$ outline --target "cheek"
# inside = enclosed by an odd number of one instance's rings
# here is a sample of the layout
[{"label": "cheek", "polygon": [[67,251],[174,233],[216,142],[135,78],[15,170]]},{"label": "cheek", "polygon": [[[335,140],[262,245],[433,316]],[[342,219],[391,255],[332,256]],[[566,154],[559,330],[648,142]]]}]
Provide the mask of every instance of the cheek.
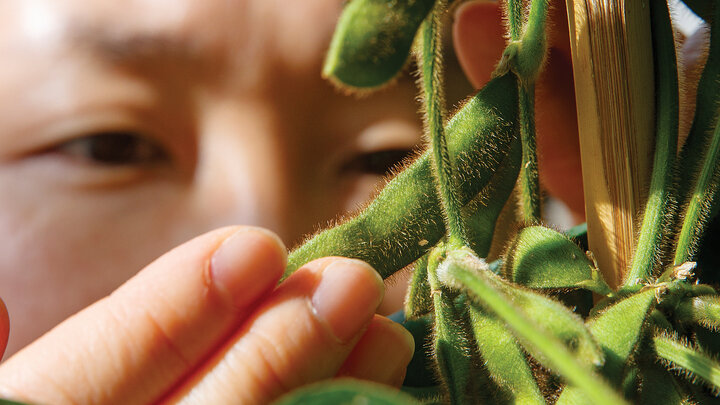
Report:
[{"label": "cheek", "polygon": [[88,196],[44,190],[40,187],[30,187],[18,177],[0,175],[0,189],[15,191],[0,194],[0,296],[6,301],[11,320],[11,332],[8,353],[18,350],[67,317],[111,292],[152,260],[193,232],[176,229],[173,224],[179,213],[165,202],[172,200],[170,192],[153,192],[132,193],[122,196]]}]

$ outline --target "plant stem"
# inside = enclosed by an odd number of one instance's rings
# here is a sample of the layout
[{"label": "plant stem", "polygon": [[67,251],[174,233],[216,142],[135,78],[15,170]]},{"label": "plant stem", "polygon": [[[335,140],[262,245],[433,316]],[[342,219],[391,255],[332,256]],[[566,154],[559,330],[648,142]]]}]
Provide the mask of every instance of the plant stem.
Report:
[{"label": "plant stem", "polygon": [[670,205],[673,171],[677,149],[679,117],[679,98],[677,68],[674,37],[667,4],[663,1],[650,2],[656,90],[656,141],[652,175],[648,200],[646,205],[637,245],[631,268],[623,284],[628,285],[645,282],[652,273],[657,262],[663,235],[663,230]]},{"label": "plant stem", "polygon": [[493,286],[493,282],[488,279],[490,272],[476,270],[468,268],[458,261],[447,262],[446,272],[443,276],[443,282],[448,278],[468,289],[473,296],[505,322],[516,334],[532,344],[538,352],[542,353],[552,365],[553,370],[557,372],[570,383],[582,390],[593,403],[600,404],[622,404],[626,403],[613,389],[587,367],[578,362],[564,345],[526,318],[519,309],[514,306],[511,300]]},{"label": "plant stem", "polygon": [[720,155],[720,123],[716,123],[715,129],[699,176],[685,214],[676,249],[674,263],[678,265],[691,260],[694,255],[696,246],[711,212],[716,189],[720,170],[718,159]]},{"label": "plant stem", "polygon": [[507,5],[506,13],[508,20],[510,39],[515,53],[505,53],[504,57],[510,55],[512,68],[519,77],[519,113],[521,125],[521,137],[523,145],[523,157],[520,176],[521,201],[524,221],[530,223],[538,223],[541,218],[541,203],[535,133],[534,106],[534,83],[544,59],[546,47],[545,24],[547,14],[548,0],[536,0],[532,1],[529,17],[527,23],[523,24],[523,8],[522,0],[510,0]]},{"label": "plant stem", "polygon": [[520,175],[521,197],[522,195],[523,218],[526,223],[538,223],[541,218],[541,204],[537,155],[536,148],[534,110],[534,83],[526,86],[520,79],[519,84],[519,110],[521,127],[522,153],[522,163]]},{"label": "plant stem", "polygon": [[443,126],[445,109],[444,86],[442,66],[442,44],[440,19],[446,8],[446,0],[438,0],[430,14],[423,23],[422,28],[421,77],[424,103],[426,130],[429,134],[430,138],[438,190],[446,216],[448,235],[448,242],[450,246],[463,246],[465,239],[463,229],[463,222],[460,203],[457,196],[454,172],[450,158]]}]

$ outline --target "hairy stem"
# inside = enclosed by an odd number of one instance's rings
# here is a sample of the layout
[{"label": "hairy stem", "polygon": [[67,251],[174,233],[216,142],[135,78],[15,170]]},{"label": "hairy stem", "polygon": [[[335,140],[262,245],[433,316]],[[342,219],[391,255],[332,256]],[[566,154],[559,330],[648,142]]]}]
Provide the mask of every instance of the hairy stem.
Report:
[{"label": "hairy stem", "polygon": [[718,159],[720,155],[720,127],[717,123],[699,176],[686,210],[676,249],[674,261],[676,265],[692,260],[696,247],[712,208],[715,193],[719,174]]},{"label": "hairy stem", "polygon": [[426,131],[429,135],[433,152],[435,172],[439,194],[445,211],[450,246],[461,246],[465,244],[461,206],[457,196],[454,172],[450,159],[443,125],[445,109],[444,87],[442,65],[442,44],[440,19],[446,8],[446,0],[438,0],[434,8],[424,22],[422,26],[421,78],[424,103]]},{"label": "hairy stem", "polygon": [[657,262],[667,214],[670,204],[673,170],[677,148],[679,118],[679,100],[677,67],[673,31],[666,2],[662,1],[650,2],[654,59],[656,91],[656,140],[654,160],[649,194],[640,231],[637,247],[631,268],[625,280],[625,286],[644,282],[652,273]]},{"label": "hairy stem", "polygon": [[548,0],[536,0],[532,2],[527,23],[523,24],[523,0],[510,0],[507,5],[506,12],[511,43],[505,51],[501,65],[505,64],[518,75],[520,79],[518,84],[519,96],[519,114],[521,126],[521,137],[523,144],[523,157],[520,176],[521,204],[523,209],[523,219],[529,223],[536,223],[540,221],[541,215],[541,203],[535,133],[534,104],[534,83],[545,58],[546,45],[545,22],[547,16]]},{"label": "hairy stem", "polygon": [[536,148],[535,130],[534,109],[534,85],[525,86],[521,81],[519,84],[519,109],[521,128],[521,138],[523,146],[522,151],[522,163],[520,175],[520,183],[522,200],[523,216],[524,221],[528,223],[536,223],[540,221],[541,217],[541,204],[537,155]]}]

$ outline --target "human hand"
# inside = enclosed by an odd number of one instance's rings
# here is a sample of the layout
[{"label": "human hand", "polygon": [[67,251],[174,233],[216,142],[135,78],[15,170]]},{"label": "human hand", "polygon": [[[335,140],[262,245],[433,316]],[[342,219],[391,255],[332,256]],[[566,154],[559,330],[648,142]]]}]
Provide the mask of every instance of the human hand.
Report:
[{"label": "human hand", "polygon": [[[413,338],[400,325],[374,314],[383,296],[383,284],[375,271],[362,261],[340,258],[323,258],[307,264],[278,286],[278,281],[285,267],[286,250],[278,238],[264,230],[248,227],[232,227],[217,230],[199,237],[169,252],[151,264],[113,293],[70,318],[5,362],[0,368],[0,396],[35,403],[147,403],[151,402],[188,403],[265,403],[298,386],[336,376],[347,376],[400,385],[413,351]],[[8,324],[6,316],[0,316],[0,337]],[[7,315],[1,305],[0,315]]]}]

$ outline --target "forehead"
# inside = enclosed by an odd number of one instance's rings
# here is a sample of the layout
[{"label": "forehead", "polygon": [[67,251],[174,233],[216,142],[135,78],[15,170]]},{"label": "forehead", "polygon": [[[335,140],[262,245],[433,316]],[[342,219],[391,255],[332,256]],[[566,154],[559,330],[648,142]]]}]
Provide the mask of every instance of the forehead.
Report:
[{"label": "forehead", "polygon": [[119,54],[151,47],[194,53],[210,53],[227,58],[234,64],[271,58],[282,59],[285,64],[302,65],[314,62],[325,50],[342,4],[342,0],[307,0],[301,1],[257,0],[5,0],[0,3],[0,47],[5,50],[20,49],[25,52],[60,52],[82,48],[87,48]]}]

